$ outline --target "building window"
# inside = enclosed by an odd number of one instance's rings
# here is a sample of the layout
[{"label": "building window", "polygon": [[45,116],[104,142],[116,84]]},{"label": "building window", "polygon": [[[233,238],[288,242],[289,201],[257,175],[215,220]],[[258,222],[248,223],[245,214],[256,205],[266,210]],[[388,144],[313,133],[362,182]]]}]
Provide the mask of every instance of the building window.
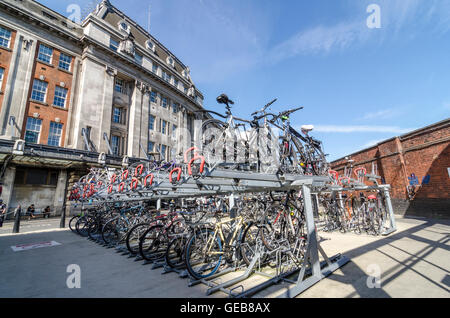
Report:
[{"label": "building window", "polygon": [[32,168],[22,168],[18,167],[16,171],[15,184],[18,185],[46,185],[55,186],[57,185],[59,172],[55,170],[40,169]]},{"label": "building window", "polygon": [[153,63],[152,68],[152,72],[156,74],[158,73],[158,65],[155,63]]},{"label": "building window", "polygon": [[119,42],[111,38],[110,41],[110,48],[116,52],[118,51],[119,43]]},{"label": "building window", "polygon": [[114,155],[119,156],[120,152],[120,137],[118,136],[114,136],[114,134],[111,138],[111,145],[112,151]]},{"label": "building window", "polygon": [[178,113],[179,109],[179,104],[177,103],[173,103],[172,108],[172,110],[174,114]]},{"label": "building window", "polygon": [[61,53],[60,56],[59,64],[59,68],[67,71],[71,71],[70,70],[72,59],[73,58],[63,53]]},{"label": "building window", "polygon": [[113,122],[116,123],[120,123],[118,124],[122,123],[122,109],[120,108],[114,107],[113,110]]},{"label": "building window", "polygon": [[34,79],[32,91],[31,99],[35,101],[41,102],[45,102],[48,83],[45,82],[37,79]]},{"label": "building window", "polygon": [[155,125],[155,119],[157,118],[153,117],[155,116],[149,115],[149,130],[153,130],[151,131],[155,130],[154,123]]},{"label": "building window", "polygon": [[169,66],[174,66],[174,62],[173,58],[169,56],[168,58],[167,56],[167,61],[166,59],[167,64],[171,65]]},{"label": "building window", "polygon": [[60,107],[65,108],[66,100],[68,89],[63,88],[59,86],[56,86],[55,89],[55,94],[54,98],[53,105],[56,106]]},{"label": "building window", "polygon": [[52,57],[53,53],[53,49],[43,44],[40,44],[38,56],[38,60],[43,62],[46,63],[51,64]]},{"label": "building window", "polygon": [[172,133],[172,137],[175,138],[176,138],[176,134],[177,126],[173,124]]},{"label": "building window", "polygon": [[125,22],[120,22],[119,24],[119,28],[120,30],[125,32],[130,33],[130,29],[129,25]]},{"label": "building window", "polygon": [[4,74],[5,69],[4,68],[0,68],[0,90],[1,92],[3,82]]},{"label": "building window", "polygon": [[164,120],[162,120],[161,129],[161,133],[165,135],[167,130],[167,122]]},{"label": "building window", "polygon": [[166,145],[161,145],[161,160],[166,160],[166,152],[167,148]]},{"label": "building window", "polygon": [[4,47],[9,48],[10,44],[11,36],[11,31],[8,30],[2,27],[0,27],[0,46]]},{"label": "building window", "polygon": [[63,124],[52,122],[50,123],[50,127],[48,139],[48,145],[51,146],[55,146],[59,147],[62,133]]},{"label": "building window", "polygon": [[135,59],[136,63],[140,64],[141,66],[143,61],[143,56],[137,53],[135,53]]},{"label": "building window", "polygon": [[150,95],[150,101],[153,103],[157,103],[157,93],[155,92],[151,92]]},{"label": "building window", "polygon": [[115,91],[123,94],[125,93],[124,81],[122,79],[116,78],[115,81]]},{"label": "building window", "polygon": [[148,145],[148,153],[150,153],[154,151],[154,144],[153,142],[149,142]]},{"label": "building window", "polygon": [[30,117],[29,117],[27,121],[26,128],[25,137],[25,141],[28,142],[37,144],[39,141],[39,137],[41,129],[42,120]]},{"label": "building window", "polygon": [[179,80],[175,79],[174,80],[174,85],[177,89],[178,88],[179,82]]},{"label": "building window", "polygon": [[168,104],[168,99],[166,98],[162,98],[161,103],[162,107],[167,108]]},{"label": "building window", "polygon": [[163,71],[162,74],[163,80],[165,80],[165,81],[170,83],[171,81],[172,76],[169,74]]},{"label": "building window", "polygon": [[155,46],[149,39],[148,41],[147,39],[146,44],[147,49],[153,51],[151,52],[155,52]]}]

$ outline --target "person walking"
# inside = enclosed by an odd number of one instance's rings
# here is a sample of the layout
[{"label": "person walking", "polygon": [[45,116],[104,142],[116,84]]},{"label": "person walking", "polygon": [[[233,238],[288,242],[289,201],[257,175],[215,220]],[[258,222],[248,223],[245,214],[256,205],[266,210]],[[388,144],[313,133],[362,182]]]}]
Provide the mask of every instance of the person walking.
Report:
[{"label": "person walking", "polygon": [[3,223],[6,216],[6,205],[4,204],[2,199],[0,199],[0,228],[3,227]]}]

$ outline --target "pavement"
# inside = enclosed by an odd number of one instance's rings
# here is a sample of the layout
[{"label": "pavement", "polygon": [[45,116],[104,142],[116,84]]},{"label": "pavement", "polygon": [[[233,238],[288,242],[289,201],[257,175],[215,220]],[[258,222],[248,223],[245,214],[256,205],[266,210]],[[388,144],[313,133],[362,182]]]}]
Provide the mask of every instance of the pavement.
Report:
[{"label": "pavement", "polygon": [[[143,265],[143,261],[135,262],[133,258],[128,258],[77,235],[68,230],[56,230],[59,225],[58,221],[54,231],[13,235],[8,234],[0,235],[0,297],[5,298],[21,297],[30,298],[81,298],[117,297],[134,298],[199,298],[206,297],[207,286],[201,285],[189,287],[187,279],[181,279],[176,273],[162,274],[162,269],[151,270],[151,265]],[[440,220],[397,218],[398,231],[387,237],[375,237],[364,235],[333,233],[319,233],[323,240],[321,244],[326,253],[330,256],[340,253],[350,258],[350,262],[303,293],[298,297],[325,298],[359,297],[366,298],[395,298],[410,297],[429,298],[433,297],[450,298],[450,221]],[[79,265],[81,288],[69,289],[66,283],[72,273],[67,270],[70,264]],[[11,246],[53,241],[61,245],[14,252]],[[285,291],[288,286],[280,283],[261,292],[256,297],[275,297]],[[246,290],[263,280],[260,275],[252,275],[249,279],[241,283]],[[366,282],[378,271],[381,279],[380,288],[370,288]],[[225,293],[219,292],[208,297],[227,297]],[[227,276],[222,276],[221,281],[227,281]],[[238,274],[232,273],[230,278]]]},{"label": "pavement", "polygon": [[[28,221],[28,218],[22,217],[20,224],[20,234],[27,233],[48,231],[52,231],[56,229],[59,229],[60,225],[61,218],[57,217],[45,219],[41,218]],[[11,220],[9,220],[2,225],[4,226],[0,228],[0,236],[8,235],[12,234],[14,223],[15,222]],[[69,218],[66,218],[66,227],[68,227]]]}]

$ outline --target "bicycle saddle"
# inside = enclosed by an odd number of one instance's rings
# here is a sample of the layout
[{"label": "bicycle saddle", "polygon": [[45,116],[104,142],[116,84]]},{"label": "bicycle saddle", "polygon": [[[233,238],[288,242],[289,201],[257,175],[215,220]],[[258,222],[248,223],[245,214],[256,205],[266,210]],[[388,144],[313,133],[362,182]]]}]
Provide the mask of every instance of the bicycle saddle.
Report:
[{"label": "bicycle saddle", "polygon": [[300,128],[304,131],[307,132],[311,132],[314,128],[314,126],[312,125],[304,125]]},{"label": "bicycle saddle", "polygon": [[229,104],[233,105],[234,103],[233,101],[229,99],[227,95],[223,94],[221,95],[217,98],[217,102],[220,104],[230,105]]}]

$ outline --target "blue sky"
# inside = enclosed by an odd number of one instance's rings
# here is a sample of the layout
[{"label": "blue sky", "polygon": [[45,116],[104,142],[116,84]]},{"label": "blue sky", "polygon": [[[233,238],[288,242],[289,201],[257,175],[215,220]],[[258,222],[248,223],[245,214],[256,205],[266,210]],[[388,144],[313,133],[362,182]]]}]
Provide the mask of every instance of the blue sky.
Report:
[{"label": "blue sky", "polygon": [[[292,125],[315,124],[316,130],[312,134],[323,141],[331,161],[381,141],[450,117],[450,0],[316,0],[312,1],[288,0],[110,0],[113,4],[147,29],[149,6],[151,10],[151,33],[187,65],[191,67],[191,74],[196,85],[205,94],[205,108],[223,111],[214,99],[225,91],[236,103],[234,112],[237,117],[248,117],[254,111],[273,99],[278,97],[278,101],[272,108],[273,112],[304,105],[304,110],[292,116]],[[77,1],[45,0],[39,2],[65,15],[67,6],[74,3],[88,9],[93,1],[87,0]],[[377,4],[381,9],[381,29],[368,29],[366,22],[369,15],[366,10],[370,4]]]}]

